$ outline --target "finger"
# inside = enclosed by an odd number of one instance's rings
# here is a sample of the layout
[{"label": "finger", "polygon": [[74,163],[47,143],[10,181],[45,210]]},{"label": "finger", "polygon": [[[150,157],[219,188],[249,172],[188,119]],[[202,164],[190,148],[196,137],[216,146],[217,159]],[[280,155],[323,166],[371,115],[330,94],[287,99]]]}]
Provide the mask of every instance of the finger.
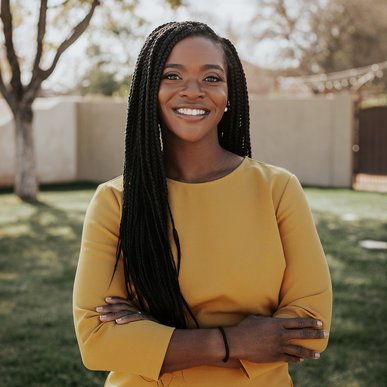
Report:
[{"label": "finger", "polygon": [[125,324],[136,321],[143,320],[148,320],[148,318],[140,312],[136,312],[138,313],[127,314],[120,317],[115,320],[117,324]]},{"label": "finger", "polygon": [[283,321],[282,326],[287,329],[308,328],[315,328],[319,329],[323,326],[322,322],[319,320],[314,319],[310,318],[289,318],[287,319],[283,319]]},{"label": "finger", "polygon": [[118,319],[116,319],[116,322],[119,324],[124,324],[130,322],[141,320],[153,321],[154,322],[158,323],[158,322],[154,317],[149,314],[140,312],[136,312],[138,313],[129,314],[122,317]]},{"label": "finger", "polygon": [[99,316],[100,321],[105,322],[115,321],[117,319],[129,314],[134,314],[134,313],[126,311],[119,311],[121,312],[116,312],[103,314]]},{"label": "finger", "polygon": [[128,310],[133,312],[137,312],[139,310],[138,309],[134,307],[127,304],[121,303],[117,303],[119,304],[113,304],[98,306],[95,310],[99,313],[107,313],[116,312],[124,310]]},{"label": "finger", "polygon": [[133,306],[134,305],[129,299],[115,296],[109,296],[105,298],[105,301],[109,304],[120,304],[122,303]]},{"label": "finger", "polygon": [[299,364],[303,362],[304,360],[305,359],[294,356],[283,354],[285,355],[281,356],[280,361],[282,361],[291,364]]},{"label": "finger", "polygon": [[285,335],[286,338],[290,340],[291,339],[322,339],[326,338],[330,335],[327,331],[323,330],[306,328],[302,329],[290,329],[286,330]]},{"label": "finger", "polygon": [[285,354],[293,356],[299,358],[307,359],[311,359],[315,360],[320,358],[320,353],[303,347],[292,345],[287,345],[284,349]]}]

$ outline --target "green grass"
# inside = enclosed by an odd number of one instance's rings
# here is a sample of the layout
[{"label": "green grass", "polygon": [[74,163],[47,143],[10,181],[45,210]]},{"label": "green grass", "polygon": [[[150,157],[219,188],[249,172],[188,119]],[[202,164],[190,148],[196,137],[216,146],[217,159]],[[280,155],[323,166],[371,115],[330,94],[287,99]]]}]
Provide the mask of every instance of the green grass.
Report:
[{"label": "green grass", "polygon": [[[94,187],[74,186],[51,187],[41,192],[39,204],[22,203],[11,193],[0,193],[0,373],[2,386],[59,386],[102,386],[106,374],[87,371],[83,368],[74,335],[71,311],[72,286],[78,255],[83,216]],[[345,190],[315,189],[307,188],[307,193],[331,268],[334,292],[334,315],[329,346],[319,361],[306,361],[302,365],[290,368],[296,386],[319,386],[372,387],[387,386],[387,329],[387,250],[366,250],[359,246],[359,241],[367,239],[387,241],[387,194],[363,193]]]},{"label": "green grass", "polygon": [[367,250],[359,246],[361,240],[372,240],[387,241],[387,194],[363,193],[345,190],[328,190],[308,189],[307,194],[312,207],[319,232],[329,263],[332,276],[334,296],[334,305],[333,322],[330,335],[330,344],[318,362],[308,362],[300,367],[291,367],[296,386],[319,386],[372,387],[387,386],[387,375],[386,371],[387,359],[386,345],[387,341],[387,302],[387,250]]},{"label": "green grass", "polygon": [[72,285],[78,256],[82,224],[85,210],[92,193],[90,189],[74,189],[64,188],[41,193],[39,204],[30,204],[21,202],[12,194],[0,194],[0,311],[0,336],[1,340],[0,353],[1,386],[59,386],[103,386],[104,374],[86,371],[82,365],[74,334],[71,310],[71,301]]}]

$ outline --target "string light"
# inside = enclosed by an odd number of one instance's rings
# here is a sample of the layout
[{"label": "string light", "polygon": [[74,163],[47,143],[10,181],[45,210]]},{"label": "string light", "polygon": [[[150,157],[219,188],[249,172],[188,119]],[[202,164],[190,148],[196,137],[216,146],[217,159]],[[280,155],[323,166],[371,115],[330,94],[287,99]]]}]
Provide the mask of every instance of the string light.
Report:
[{"label": "string light", "polygon": [[364,85],[372,81],[376,78],[382,78],[384,75],[384,71],[387,70],[387,61],[367,66],[337,72],[316,74],[316,75],[292,77],[279,77],[278,80],[281,89],[291,89],[295,87],[302,88],[302,86],[306,86],[311,89],[321,93],[327,91],[338,91],[346,88],[350,88],[356,91]]}]

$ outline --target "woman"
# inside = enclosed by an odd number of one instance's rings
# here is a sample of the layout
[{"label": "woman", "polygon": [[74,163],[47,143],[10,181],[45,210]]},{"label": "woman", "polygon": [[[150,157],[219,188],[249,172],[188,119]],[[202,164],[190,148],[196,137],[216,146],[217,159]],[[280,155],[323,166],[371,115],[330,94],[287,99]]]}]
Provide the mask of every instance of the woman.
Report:
[{"label": "woman", "polygon": [[103,184],[97,189],[86,214],[80,258],[74,288],[74,317],[77,336],[84,364],[90,369],[110,371],[106,386],[270,386],[292,386],[287,365],[307,359],[317,359],[326,346],[331,314],[331,285],[326,261],[303,193],[296,177],[285,170],[251,159],[249,131],[249,106],[244,72],[234,47],[229,41],[216,35],[207,25],[195,22],[172,23],[161,26],[150,34],[138,58],[130,92],[126,134],[125,166],[123,176]]}]

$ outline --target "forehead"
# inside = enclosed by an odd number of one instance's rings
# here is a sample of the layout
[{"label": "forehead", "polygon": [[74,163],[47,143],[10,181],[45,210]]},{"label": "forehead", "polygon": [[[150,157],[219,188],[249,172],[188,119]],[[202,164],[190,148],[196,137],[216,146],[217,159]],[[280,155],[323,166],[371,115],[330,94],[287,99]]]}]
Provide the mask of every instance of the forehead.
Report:
[{"label": "forehead", "polygon": [[188,64],[216,64],[225,66],[224,54],[221,46],[210,39],[202,36],[196,36],[192,37],[189,37],[182,40],[175,45],[165,63]]}]

